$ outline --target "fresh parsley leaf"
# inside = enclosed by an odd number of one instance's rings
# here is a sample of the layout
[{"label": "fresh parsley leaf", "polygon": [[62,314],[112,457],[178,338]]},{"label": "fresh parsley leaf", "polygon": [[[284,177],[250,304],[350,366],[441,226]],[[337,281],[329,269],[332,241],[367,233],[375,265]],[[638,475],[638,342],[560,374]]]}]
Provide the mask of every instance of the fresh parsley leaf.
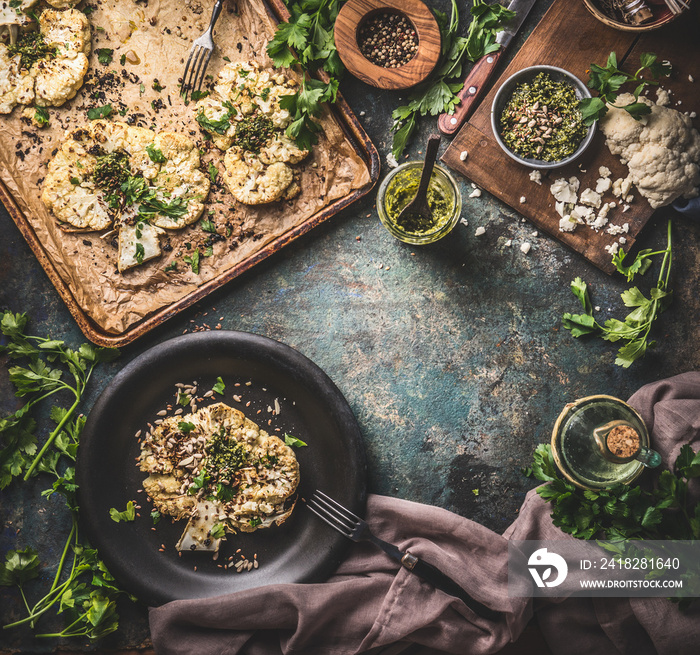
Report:
[{"label": "fresh parsley leaf", "polygon": [[205,488],[209,481],[211,477],[206,473],[206,468],[202,468],[202,470],[193,478],[193,482],[188,490],[188,494],[193,495],[197,493],[200,489]]},{"label": "fresh parsley leaf", "polygon": [[194,428],[195,430],[195,425],[190,422],[182,421],[178,423],[178,429],[184,434],[189,434]]},{"label": "fresh parsley leaf", "polygon": [[[670,65],[663,63],[657,63],[657,55],[653,53],[641,53],[640,58],[641,67],[633,74],[629,74],[619,69],[616,53],[612,51],[608,57],[605,68],[594,63],[590,64],[588,87],[598,92],[598,97],[581,99],[579,106],[584,124],[591,125],[607,113],[609,105],[624,109],[636,120],[650,113],[651,109],[646,103],[637,101],[643,90],[650,85],[658,85],[658,79],[671,73]],[[633,93],[635,101],[623,106],[615,105],[618,94],[626,84],[636,84]]]},{"label": "fresh parsley leaf", "polygon": [[226,386],[221,377],[219,377],[221,376],[217,377],[217,381],[212,388],[212,391],[221,395],[225,394],[224,393],[225,387]]},{"label": "fresh parsley leaf", "polygon": [[301,440],[296,438],[288,433],[285,433],[284,438],[285,444],[291,447],[297,447],[295,448],[307,446],[307,444]]},{"label": "fresh parsley leaf", "polygon": [[208,167],[208,172],[210,179],[212,185],[216,183],[216,180],[219,172],[217,167],[211,162],[209,162]]},{"label": "fresh parsley leaf", "polygon": [[0,564],[0,585],[5,586],[10,586],[19,585],[20,587],[26,582],[37,577],[39,564],[38,553],[32,547],[28,547],[22,550],[11,550],[7,552],[5,562]]},{"label": "fresh parsley leaf", "polygon": [[254,517],[249,520],[249,523],[250,527],[255,528],[262,524],[262,520],[258,517]]},{"label": "fresh parsley leaf", "polygon": [[210,535],[212,539],[220,539],[225,537],[226,533],[225,526],[221,523],[216,523],[210,531]]},{"label": "fresh parsley leaf", "polygon": [[96,53],[98,58],[98,62],[102,65],[106,66],[112,63],[113,56],[114,50],[109,48],[97,48]]},{"label": "fresh parsley leaf", "polygon": [[34,117],[35,122],[41,127],[48,125],[50,118],[49,113],[47,109],[43,107],[36,107]]},{"label": "fresh parsley leaf", "polygon": [[137,241],[135,248],[135,254],[134,256],[138,264],[143,264],[144,259],[145,251],[143,244]]},{"label": "fresh parsley leaf", "polygon": [[152,521],[154,526],[158,524],[162,517],[161,513],[160,512],[156,510],[152,510],[150,514]]},{"label": "fresh parsley leaf", "polygon": [[209,96],[209,91],[203,90],[193,90],[190,95],[192,101],[197,101],[208,96]]},{"label": "fresh parsley leaf", "polygon": [[199,224],[202,231],[209,233],[216,234],[216,227],[211,220],[207,218],[208,219],[201,219]]},{"label": "fresh parsley leaf", "polygon": [[200,266],[200,259],[199,250],[195,250],[191,256],[187,255],[183,256],[183,260],[190,265],[190,267],[193,273],[198,274]]},{"label": "fresh parsley leaf", "polygon": [[110,508],[109,513],[112,520],[116,522],[131,522],[135,520],[136,514],[135,504],[131,501],[127,501],[126,510],[120,511],[114,508]]},{"label": "fresh parsley leaf", "polygon": [[165,163],[167,160],[160,149],[156,148],[154,144],[150,144],[146,146],[146,151],[150,159],[154,163]]},{"label": "fresh parsley leaf", "polygon": [[91,108],[87,110],[87,116],[89,120],[95,120],[99,119],[106,118],[113,113],[113,108],[111,104],[107,104],[100,107]]}]

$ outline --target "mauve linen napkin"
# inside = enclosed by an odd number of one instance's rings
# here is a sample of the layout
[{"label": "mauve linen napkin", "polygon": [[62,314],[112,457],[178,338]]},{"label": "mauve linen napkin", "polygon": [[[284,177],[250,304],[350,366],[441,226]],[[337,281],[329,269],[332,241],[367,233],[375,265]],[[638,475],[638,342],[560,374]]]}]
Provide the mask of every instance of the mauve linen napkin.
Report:
[{"label": "mauve linen napkin", "polygon": [[[349,557],[326,583],[303,585],[273,585],[216,598],[176,601],[150,610],[151,636],[157,655],[184,654],[215,655],[353,655],[398,642],[420,644],[419,654],[454,653],[462,655],[489,655],[517,638],[534,612],[531,600],[508,597],[507,539],[571,539],[551,523],[549,506],[533,491],[528,494],[517,519],[502,537],[478,524],[443,509],[375,495],[369,496],[366,517],[375,534],[439,566],[478,600],[505,615],[496,623],[478,617],[461,602],[434,588],[399,566],[371,544],[354,544]],[[540,602],[535,606],[542,631],[553,653],[611,655],[633,653],[637,655],[699,653],[700,647],[700,610],[694,608],[685,615],[666,599],[587,598]],[[643,387],[628,401],[640,412],[651,432],[653,447],[664,456],[665,465],[674,461],[682,444],[700,442],[700,373],[689,373]],[[696,485],[691,489],[696,499],[700,494]]]}]

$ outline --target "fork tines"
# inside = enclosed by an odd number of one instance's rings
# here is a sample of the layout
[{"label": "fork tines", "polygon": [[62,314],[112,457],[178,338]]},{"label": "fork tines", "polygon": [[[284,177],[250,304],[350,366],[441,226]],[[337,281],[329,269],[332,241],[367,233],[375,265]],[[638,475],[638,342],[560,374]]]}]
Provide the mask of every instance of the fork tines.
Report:
[{"label": "fork tines", "polygon": [[183,74],[181,92],[186,101],[189,92],[200,91],[206,70],[214,50],[199,45],[195,43],[192,48]]},{"label": "fork tines", "polygon": [[348,537],[349,537],[361,519],[321,491],[315,491],[311,498],[307,502],[307,507],[319,517],[332,527]]}]

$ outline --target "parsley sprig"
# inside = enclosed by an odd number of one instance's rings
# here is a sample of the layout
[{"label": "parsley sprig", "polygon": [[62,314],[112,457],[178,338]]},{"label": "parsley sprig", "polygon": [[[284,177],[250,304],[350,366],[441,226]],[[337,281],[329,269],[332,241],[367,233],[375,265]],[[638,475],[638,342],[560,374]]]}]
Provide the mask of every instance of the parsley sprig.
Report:
[{"label": "parsley sprig", "polygon": [[[19,398],[26,398],[25,404],[12,414],[0,419],[0,435],[4,447],[0,451],[0,489],[7,487],[13,478],[23,474],[25,481],[35,473],[45,455],[71,420],[79,405],[94,368],[98,363],[113,360],[119,353],[114,349],[98,348],[89,343],[82,344],[77,351],[67,347],[64,341],[24,334],[28,319],[27,314],[15,314],[5,311],[0,322],[0,330],[8,339],[7,345],[0,347],[0,353],[5,353],[13,360],[23,360],[27,365],[16,365],[9,368],[9,376]],[[58,392],[67,392],[73,396],[74,401],[68,410],[63,413],[40,451],[36,454],[35,423],[29,413],[32,408]]]},{"label": "parsley sprig", "polygon": [[[4,626],[5,630],[27,624],[34,630],[40,618],[52,608],[67,619],[65,627],[60,632],[36,634],[35,637],[86,637],[93,641],[117,629],[116,599],[122,592],[95,551],[80,538],[78,527],[77,483],[75,477],[75,462],[79,439],[85,420],[82,415],[74,416],[95,366],[100,362],[111,361],[119,351],[83,344],[76,350],[67,347],[63,341],[26,334],[27,316],[5,311],[0,322],[0,328],[8,343],[0,348],[10,359],[24,361],[25,366],[16,365],[9,368],[10,380],[15,387],[17,397],[28,399],[21,408],[0,420],[0,489],[6,487],[16,478],[24,474],[24,479],[44,472],[54,481],[41,495],[47,497],[57,494],[63,497],[72,519],[72,526],[64,546],[48,592],[34,604],[30,603],[24,584],[39,576],[41,566],[38,552],[31,547],[9,551],[0,566],[0,585],[17,587],[25,605],[27,616]],[[50,410],[50,420],[57,425],[37,454],[36,422],[29,412],[59,392],[70,392],[76,399],[69,409],[55,406]]]},{"label": "parsley sprig", "polygon": [[687,540],[700,539],[700,502],[694,505],[688,504],[688,484],[691,479],[700,477],[700,453],[695,453],[689,444],[683,445],[672,469],[662,471],[654,488],[649,489],[636,485],[617,484],[609,488],[593,491],[578,488],[558,474],[549,444],[540,444],[535,451],[532,464],[524,473],[546,483],[537,489],[537,493],[547,502],[552,504],[552,519],[555,526],[579,539],[640,539],[663,540],[668,539]]},{"label": "parsley sprig", "polygon": [[625,265],[625,253],[618,254],[612,259],[618,271],[626,276],[628,281],[632,281],[635,275],[644,273],[649,267],[652,256],[663,255],[662,262],[656,286],[651,288],[649,299],[636,287],[629,288],[620,295],[626,307],[633,308],[623,321],[611,317],[602,325],[594,319],[593,310],[586,283],[578,276],[571,284],[572,291],[582,304],[584,314],[564,313],[562,321],[563,325],[576,338],[586,335],[597,335],[606,341],[615,342],[621,341],[625,344],[619,349],[615,363],[627,369],[635,361],[644,356],[648,348],[655,346],[655,341],[648,340],[653,324],[660,314],[669,307],[672,297],[672,292],[669,288],[672,258],[671,222],[669,220],[667,231],[667,249],[659,251],[643,250],[635,258],[631,264]]},{"label": "parsley sprig", "polygon": [[449,20],[445,14],[435,11],[442,35],[442,58],[435,73],[412,93],[407,104],[397,107],[392,114],[394,121],[392,128],[393,133],[392,154],[398,158],[404,150],[417,125],[417,119],[423,116],[452,113],[459,100],[456,94],[462,89],[463,84],[461,80],[463,67],[466,60],[473,62],[485,55],[497,51],[501,46],[495,42],[496,33],[502,29],[505,23],[514,17],[515,13],[498,4],[488,5],[482,0],[475,0],[471,12],[472,18],[466,38],[458,35],[459,14],[456,0],[452,0],[451,13]]},{"label": "parsley sprig", "polygon": [[[277,67],[287,67],[298,66],[305,75],[298,92],[280,97],[280,106],[290,112],[292,120],[286,131],[287,135],[295,140],[299,148],[308,149],[317,142],[317,137],[320,127],[314,119],[321,115],[324,103],[336,101],[339,82],[345,70],[335,47],[333,27],[340,8],[341,0],[298,0],[287,3],[291,15],[288,22],[279,24],[275,34],[268,44],[266,51]],[[313,73],[320,70],[325,71],[324,80],[307,77],[306,73]]]},{"label": "parsley sprig", "polygon": [[[619,69],[616,53],[610,52],[605,68],[593,63],[590,67],[590,76],[588,87],[599,92],[599,97],[584,98],[580,101],[579,105],[584,125],[590,125],[605,115],[609,109],[608,105],[624,109],[637,120],[651,112],[651,107],[645,103],[638,101],[640,95],[645,88],[650,85],[658,85],[658,78],[662,76],[668,76],[672,73],[670,64],[657,61],[658,57],[653,53],[642,53],[640,57],[640,68],[632,75]],[[633,92],[635,101],[626,105],[615,105],[621,87],[629,83],[637,84]],[[643,76],[647,70],[653,79],[647,79]]]}]

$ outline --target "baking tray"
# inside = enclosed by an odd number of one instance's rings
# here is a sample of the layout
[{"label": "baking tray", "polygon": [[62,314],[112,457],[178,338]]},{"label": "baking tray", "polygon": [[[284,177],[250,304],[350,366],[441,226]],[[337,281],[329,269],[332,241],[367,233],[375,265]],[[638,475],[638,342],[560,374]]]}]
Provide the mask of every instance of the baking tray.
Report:
[{"label": "baking tray", "polygon": [[[370,192],[378,180],[380,169],[380,162],[376,148],[343,97],[339,92],[336,104],[328,108],[342,130],[348,142],[367,167],[369,179],[366,184],[329,203],[297,225],[267,243],[234,265],[222,271],[182,297],[150,313],[121,331],[106,330],[95,322],[78,300],[68,281],[61,276],[57,264],[43,244],[25,213],[5,183],[0,179],[0,199],[43,268],[81,330],[90,341],[100,346],[119,347],[129,344],[228,283],[364,196]],[[286,20],[290,16],[282,0],[266,0],[264,5],[277,22]],[[206,7],[204,11],[207,21],[210,7]],[[4,172],[12,178],[12,172],[5,167]],[[21,111],[21,107],[16,107],[15,112]]]}]

